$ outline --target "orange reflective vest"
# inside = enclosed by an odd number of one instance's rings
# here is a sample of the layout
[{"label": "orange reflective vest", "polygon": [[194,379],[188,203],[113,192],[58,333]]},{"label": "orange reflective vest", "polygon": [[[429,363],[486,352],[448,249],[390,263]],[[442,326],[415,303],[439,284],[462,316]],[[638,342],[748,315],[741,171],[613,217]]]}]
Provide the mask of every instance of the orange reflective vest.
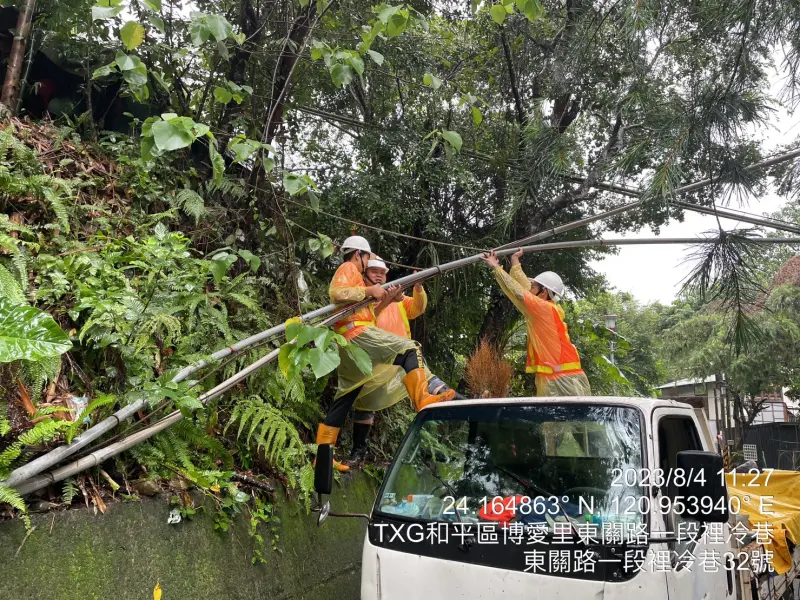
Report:
[{"label": "orange reflective vest", "polygon": [[[347,304],[363,300],[366,296],[366,289],[362,275],[353,263],[342,263],[335,273],[329,288],[329,295],[332,302],[338,304]],[[375,326],[375,317],[371,306],[364,307],[341,319],[334,324],[334,330],[342,335],[349,341],[356,337],[364,331],[366,327]]]},{"label": "orange reflective vest", "polygon": [[[537,337],[537,332],[533,331],[537,326],[531,320],[527,321],[528,334],[526,372],[531,373],[541,373],[547,375],[555,375],[576,374],[582,371],[579,354],[569,338],[568,330],[563,318],[563,314],[555,304],[545,301],[527,292],[526,304],[530,303],[532,298],[551,305],[549,318],[551,327],[558,341],[552,340],[548,347],[539,350],[536,343]],[[538,326],[545,327],[545,323],[539,322]]]},{"label": "orange reflective vest", "polygon": [[540,374],[546,377],[557,377],[582,373],[579,354],[570,339],[564,319],[563,309],[552,302],[541,299],[530,292],[528,281],[520,266],[514,266],[510,275],[499,267],[494,271],[496,279],[505,293],[525,317],[528,337],[526,372]]},{"label": "orange reflective vest", "polygon": [[389,332],[399,336],[411,339],[410,321],[418,317],[425,312],[427,305],[427,296],[423,288],[419,292],[415,292],[413,297],[403,296],[402,302],[395,302],[384,308],[377,317],[376,322],[377,326]]}]

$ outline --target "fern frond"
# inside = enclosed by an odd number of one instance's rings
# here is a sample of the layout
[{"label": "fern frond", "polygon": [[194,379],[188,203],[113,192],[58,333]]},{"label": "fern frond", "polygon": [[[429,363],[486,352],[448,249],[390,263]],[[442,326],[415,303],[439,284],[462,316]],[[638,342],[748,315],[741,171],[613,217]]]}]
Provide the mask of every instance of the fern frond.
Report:
[{"label": "fern frond", "polygon": [[17,232],[22,233],[32,238],[36,237],[34,231],[29,227],[25,225],[17,223],[11,221],[8,215],[0,214],[0,230],[7,232]]},{"label": "fern frond", "polygon": [[76,482],[73,478],[69,478],[64,481],[62,488],[62,502],[65,504],[70,505],[75,497],[77,496],[79,489]]},{"label": "fern frond", "polygon": [[84,425],[84,419],[93,414],[96,410],[105,406],[116,404],[117,398],[114,394],[101,393],[97,398],[91,401],[81,413],[75,416],[75,420],[70,425],[66,433],[67,442],[70,443],[79,429]]},{"label": "fern frond", "polygon": [[39,406],[33,418],[38,419],[39,417],[48,416],[58,413],[70,412],[74,412],[73,409],[62,406]]},{"label": "fern frond", "polygon": [[12,275],[10,271],[0,264],[0,296],[16,303],[23,303],[27,301],[22,287],[19,280]]},{"label": "fern frond", "polygon": [[41,394],[46,384],[54,379],[60,369],[61,363],[61,356],[55,356],[33,361],[21,361],[21,375],[24,382],[27,386],[30,394],[32,398],[38,398]]},{"label": "fern frond", "polygon": [[255,445],[256,449],[263,449],[266,457],[274,463],[280,459],[280,455],[288,450],[296,449],[302,447],[302,442],[294,424],[288,420],[282,411],[267,403],[258,396],[252,396],[238,402],[233,411],[228,426],[238,421],[239,425],[237,437],[241,439],[243,431],[247,428],[246,443]]},{"label": "fern frond", "polygon": [[256,313],[260,312],[261,308],[258,302],[252,298],[240,293],[227,293],[226,297],[237,302],[246,308]]},{"label": "fern frond", "polygon": [[6,486],[0,485],[0,503],[4,503],[9,505],[22,513],[27,513],[27,506],[21,495],[14,490]]},{"label": "fern frond", "polygon": [[19,436],[18,441],[24,445],[32,446],[48,442],[58,435],[62,431],[68,428],[69,424],[64,421],[50,419],[39,422],[31,429],[25,432]]},{"label": "fern frond", "polygon": [[189,188],[183,188],[177,192],[174,203],[185,213],[195,219],[195,223],[199,223],[201,217],[206,213],[205,204],[203,197],[193,190]]},{"label": "fern frond", "polygon": [[69,218],[66,207],[64,203],[64,199],[52,187],[47,187],[42,190],[42,197],[46,200],[53,211],[59,224],[63,229],[66,234],[70,232]]},{"label": "fern frond", "polygon": [[15,442],[6,448],[0,454],[0,478],[5,479],[8,473],[8,470],[13,462],[20,456],[22,449],[22,444],[18,442]]}]

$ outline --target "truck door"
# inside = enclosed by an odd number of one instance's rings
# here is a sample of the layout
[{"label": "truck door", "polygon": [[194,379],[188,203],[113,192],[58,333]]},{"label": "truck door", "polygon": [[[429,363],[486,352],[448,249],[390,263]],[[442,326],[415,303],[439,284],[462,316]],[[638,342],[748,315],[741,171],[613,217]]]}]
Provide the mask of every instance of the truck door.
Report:
[{"label": "truck door", "polygon": [[[674,491],[674,487],[666,484],[676,477],[677,453],[686,450],[705,450],[694,415],[687,410],[659,408],[653,412],[653,422],[655,459],[651,497],[653,501],[652,524],[660,523],[664,530],[677,536],[681,532],[680,541],[653,545],[651,551],[657,553],[652,568],[666,571],[666,580],[670,598],[698,600],[724,600],[735,596],[733,581],[726,571],[726,553],[728,546],[729,526],[716,524],[706,526],[685,513]],[[719,475],[705,473],[705,477],[719,477]],[[668,560],[670,569],[664,569]]]}]

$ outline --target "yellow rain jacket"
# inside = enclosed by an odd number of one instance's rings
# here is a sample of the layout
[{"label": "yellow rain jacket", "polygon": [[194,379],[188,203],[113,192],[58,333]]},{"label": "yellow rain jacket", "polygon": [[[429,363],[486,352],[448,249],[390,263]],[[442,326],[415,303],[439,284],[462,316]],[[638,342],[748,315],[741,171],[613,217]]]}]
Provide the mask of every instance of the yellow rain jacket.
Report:
[{"label": "yellow rain jacket", "polygon": [[[397,356],[418,348],[413,340],[393,334],[375,326],[376,320],[371,305],[341,319],[334,324],[334,330],[344,336],[349,342],[357,345],[368,354],[372,363],[372,375],[364,375],[347,352],[340,352],[340,364],[337,370],[338,377],[336,399],[360,386],[360,392],[354,404],[355,408],[367,411],[379,410],[393,405],[408,396],[403,382],[404,370],[392,364]],[[344,263],[337,269],[329,289],[330,300],[335,304],[347,304],[363,300],[366,296],[366,288],[361,274],[355,264]]]},{"label": "yellow rain jacket", "polygon": [[563,309],[555,303],[541,299],[530,292],[530,282],[519,264],[514,265],[508,274],[500,266],[494,270],[495,278],[507,296],[526,318],[528,339],[526,371],[535,374],[535,383],[538,396],[569,396],[590,395],[592,390],[581,366],[577,350],[571,342],[564,319]]}]

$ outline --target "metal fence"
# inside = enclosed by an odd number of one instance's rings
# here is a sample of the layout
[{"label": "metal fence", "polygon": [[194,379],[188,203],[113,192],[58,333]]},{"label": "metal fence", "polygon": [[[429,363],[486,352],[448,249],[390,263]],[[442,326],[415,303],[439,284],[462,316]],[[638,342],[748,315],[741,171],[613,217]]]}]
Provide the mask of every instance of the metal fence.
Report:
[{"label": "metal fence", "polygon": [[770,423],[750,426],[744,443],[755,445],[758,458],[758,463],[760,467],[790,470],[800,470],[800,423]]}]

